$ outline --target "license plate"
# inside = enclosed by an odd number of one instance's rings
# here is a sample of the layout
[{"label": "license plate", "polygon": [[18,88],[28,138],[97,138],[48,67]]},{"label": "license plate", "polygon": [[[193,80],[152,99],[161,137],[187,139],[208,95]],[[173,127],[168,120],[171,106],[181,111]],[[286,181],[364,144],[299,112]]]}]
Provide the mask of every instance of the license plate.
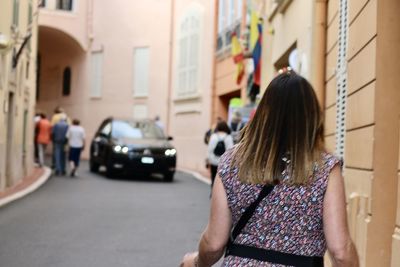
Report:
[{"label": "license plate", "polygon": [[154,163],[154,159],[151,157],[142,157],[141,160],[142,163],[147,164],[152,164]]}]

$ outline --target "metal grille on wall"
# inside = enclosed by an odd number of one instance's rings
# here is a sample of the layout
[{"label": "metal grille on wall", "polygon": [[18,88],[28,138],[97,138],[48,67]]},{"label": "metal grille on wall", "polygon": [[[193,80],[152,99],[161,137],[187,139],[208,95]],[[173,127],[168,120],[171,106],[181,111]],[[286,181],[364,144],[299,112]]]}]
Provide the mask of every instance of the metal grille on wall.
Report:
[{"label": "metal grille on wall", "polygon": [[339,29],[338,52],[338,56],[336,74],[337,87],[336,110],[336,154],[344,160],[345,138],[346,129],[345,122],[346,108],[347,86],[347,60],[348,28],[348,0],[340,0],[339,15]]}]

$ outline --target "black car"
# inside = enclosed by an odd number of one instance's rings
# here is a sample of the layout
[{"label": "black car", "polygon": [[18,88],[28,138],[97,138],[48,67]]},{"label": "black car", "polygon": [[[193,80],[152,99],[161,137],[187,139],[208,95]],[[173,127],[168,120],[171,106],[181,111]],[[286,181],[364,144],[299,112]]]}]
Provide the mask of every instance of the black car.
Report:
[{"label": "black car", "polygon": [[111,178],[117,173],[127,173],[125,172],[145,174],[158,173],[163,174],[165,181],[173,181],[176,165],[176,150],[170,143],[171,137],[166,137],[161,129],[152,121],[148,120],[138,121],[108,118],[101,125],[95,135],[90,148],[90,171],[97,172],[102,165],[106,167],[106,175]]}]

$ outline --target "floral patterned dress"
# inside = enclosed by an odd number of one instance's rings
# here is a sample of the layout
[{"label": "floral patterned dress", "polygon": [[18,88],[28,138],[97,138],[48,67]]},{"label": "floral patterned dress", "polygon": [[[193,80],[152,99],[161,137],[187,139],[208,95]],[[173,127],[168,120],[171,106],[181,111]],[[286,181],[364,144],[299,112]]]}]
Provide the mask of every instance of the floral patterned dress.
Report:
[{"label": "floral patterned dress", "polygon": [[[236,237],[235,243],[304,256],[323,256],[326,250],[326,243],[323,230],[322,213],[324,196],[327,186],[329,174],[334,166],[341,161],[330,153],[322,153],[321,163],[315,168],[313,180],[309,184],[302,186],[289,185],[284,181],[290,178],[285,171],[283,175],[283,181],[275,187],[271,193],[261,201],[253,215],[241,233]],[[245,184],[239,181],[237,167],[230,165],[235,152],[235,147],[226,152],[221,158],[218,171],[227,195],[228,205],[231,211],[233,226],[237,223],[243,212],[257,197],[263,186],[259,184]],[[223,260],[222,267],[236,267],[265,266],[281,267],[282,265],[233,256],[228,256]]]}]

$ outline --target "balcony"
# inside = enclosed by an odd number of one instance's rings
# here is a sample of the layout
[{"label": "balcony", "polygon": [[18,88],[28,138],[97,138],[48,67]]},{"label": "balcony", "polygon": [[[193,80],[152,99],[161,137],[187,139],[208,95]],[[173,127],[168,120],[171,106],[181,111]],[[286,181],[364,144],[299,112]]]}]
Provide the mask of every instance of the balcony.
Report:
[{"label": "balcony", "polygon": [[241,25],[240,21],[237,21],[229,27],[226,28],[218,34],[217,39],[216,55],[218,59],[221,59],[227,57],[225,56],[230,56],[231,48],[231,43],[232,33],[234,33],[235,32],[237,36],[241,39]]},{"label": "balcony", "polygon": [[39,28],[48,28],[59,31],[67,35],[73,39],[78,43],[82,50],[86,50],[88,46],[88,42],[91,35],[91,23],[88,22],[92,20],[92,0],[43,0],[39,12]]}]

